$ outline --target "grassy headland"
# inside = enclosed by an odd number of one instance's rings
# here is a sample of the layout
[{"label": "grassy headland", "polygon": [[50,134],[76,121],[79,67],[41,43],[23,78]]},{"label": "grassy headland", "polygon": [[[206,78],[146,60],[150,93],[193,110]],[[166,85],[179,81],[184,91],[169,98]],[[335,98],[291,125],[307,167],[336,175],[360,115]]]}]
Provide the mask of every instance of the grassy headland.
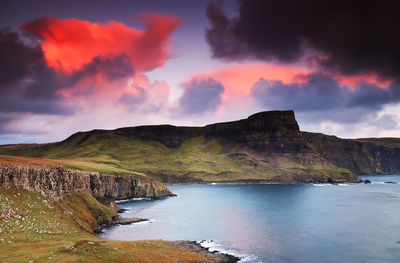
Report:
[{"label": "grassy headland", "polygon": [[37,192],[24,190],[20,188],[13,187],[9,189],[0,188],[0,262],[141,262],[215,262],[219,260],[216,256],[203,251],[196,252],[181,248],[177,243],[159,240],[129,241],[121,241],[105,240],[95,235],[93,231],[100,223],[111,220],[118,215],[115,211],[103,205],[90,195],[82,193],[74,193],[58,202],[51,198],[43,196]]},{"label": "grassy headland", "polygon": [[[132,173],[146,175],[167,183],[211,182],[353,182],[359,181],[352,171],[328,160],[320,146],[316,147],[300,132],[292,111],[278,112],[261,112],[246,119],[233,122],[215,124],[202,127],[178,127],[166,125],[125,128],[114,130],[95,130],[87,132],[79,132],[60,142],[45,144],[13,145],[0,146],[0,154],[4,155],[34,158],[21,160],[26,162],[62,165],[67,168],[111,174]],[[13,157],[17,162],[19,157]]]}]

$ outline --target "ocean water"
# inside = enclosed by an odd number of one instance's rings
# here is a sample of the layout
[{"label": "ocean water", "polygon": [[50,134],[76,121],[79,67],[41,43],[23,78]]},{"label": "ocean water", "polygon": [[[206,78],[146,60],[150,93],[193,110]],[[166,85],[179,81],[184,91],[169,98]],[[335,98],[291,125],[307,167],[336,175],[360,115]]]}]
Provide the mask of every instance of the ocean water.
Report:
[{"label": "ocean water", "polygon": [[177,197],[155,200],[132,200],[118,203],[122,208],[130,209],[121,216],[150,218],[150,221],[137,224],[113,226],[100,235],[107,239],[130,240],[153,239],[203,241],[202,244],[213,249],[227,252],[241,256],[243,262],[400,262],[400,184],[384,184],[385,181],[400,182],[400,175],[370,175],[361,178],[371,180],[372,184],[354,184],[322,185],[316,184],[272,185],[247,184],[169,185],[170,190],[178,195]]}]

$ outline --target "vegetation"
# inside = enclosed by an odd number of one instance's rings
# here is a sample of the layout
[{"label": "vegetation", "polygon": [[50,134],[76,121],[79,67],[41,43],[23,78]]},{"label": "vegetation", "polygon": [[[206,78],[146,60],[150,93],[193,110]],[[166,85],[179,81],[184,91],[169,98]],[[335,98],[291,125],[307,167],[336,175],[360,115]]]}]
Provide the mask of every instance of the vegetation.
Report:
[{"label": "vegetation", "polygon": [[43,196],[36,192],[16,188],[6,189],[0,187],[0,262],[140,262],[213,262],[214,259],[203,253],[197,253],[187,250],[183,250],[170,242],[159,240],[131,241],[115,241],[102,239],[93,234],[93,227],[103,220],[110,220],[117,213],[101,204],[89,194],[75,193],[64,199],[57,202],[53,199]]},{"label": "vegetation", "polygon": [[[170,148],[157,141],[143,141],[136,138],[131,138],[120,134],[114,131],[79,133],[62,142],[42,145],[28,145],[4,146],[0,147],[0,154],[15,155],[20,157],[0,157],[0,161],[15,161],[30,162],[34,164],[41,163],[47,165],[59,165],[69,168],[113,174],[124,173],[133,173],[146,174],[166,182],[226,181],[249,180],[274,180],[295,181],[299,179],[307,181],[306,175],[311,179],[319,178],[323,181],[338,181],[356,178],[348,170],[339,168],[331,164],[319,164],[305,165],[286,157],[267,157],[251,150],[239,144],[227,144],[217,138],[206,138],[202,136],[198,136],[186,139],[178,148]],[[21,157],[40,157],[30,159]]]}]

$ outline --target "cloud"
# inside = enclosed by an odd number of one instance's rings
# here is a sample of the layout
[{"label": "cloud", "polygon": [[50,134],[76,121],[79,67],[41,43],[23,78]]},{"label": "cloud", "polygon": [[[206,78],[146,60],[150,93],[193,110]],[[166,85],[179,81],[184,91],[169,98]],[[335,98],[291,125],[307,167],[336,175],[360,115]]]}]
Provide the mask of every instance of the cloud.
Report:
[{"label": "cloud", "polygon": [[131,60],[125,53],[114,56],[104,57],[99,56],[95,57],[88,63],[83,65],[81,69],[73,72],[68,77],[68,81],[70,85],[74,85],[78,81],[88,77],[92,77],[98,74],[101,74],[103,78],[109,81],[122,78],[133,75],[134,71]]},{"label": "cloud", "polygon": [[389,87],[385,89],[363,82],[354,87],[346,85],[342,85],[337,81],[331,77],[323,74],[310,74],[302,76],[303,82],[284,83],[276,80],[261,79],[254,84],[251,90],[251,95],[257,104],[270,109],[293,109],[297,112],[302,113],[307,113],[310,121],[319,119],[332,120],[342,122],[351,122],[382,110],[385,105],[397,103],[400,101],[400,94],[397,83],[392,83]]},{"label": "cloud", "polygon": [[[0,29],[0,53],[2,58],[0,62],[2,70],[0,81],[0,89],[1,93],[0,102],[0,112],[27,112],[43,114],[71,114],[74,110],[65,103],[61,103],[61,97],[56,93],[61,87],[58,76],[53,68],[47,66],[40,48],[33,46],[28,46],[21,41],[17,33],[6,29]],[[8,71],[13,72],[8,75]]]},{"label": "cloud", "polygon": [[38,65],[42,65],[42,53],[40,48],[38,47],[27,48],[27,47],[20,39],[17,33],[10,30],[6,28],[0,28],[0,69],[1,67],[0,76],[0,83],[2,84],[0,87],[1,92],[4,92],[9,86],[7,85],[15,84],[15,81],[20,79],[28,74]]},{"label": "cloud", "polygon": [[120,102],[127,106],[130,110],[133,110],[137,108],[137,106],[141,104],[146,100],[147,96],[147,92],[143,87],[137,86],[132,86],[132,91],[123,93],[120,98],[119,101]]},{"label": "cloud", "polygon": [[41,47],[48,65],[58,70],[71,71],[78,70],[83,66],[92,62],[94,58],[113,56],[120,54],[125,54],[130,58],[134,68],[138,72],[143,72],[151,70],[164,65],[168,57],[172,31],[181,25],[181,21],[174,15],[161,15],[154,13],[145,13],[136,17],[144,24],[145,29],[141,30],[130,27],[120,22],[112,20],[106,23],[94,22],[87,21],[74,18],[66,19],[61,19],[53,17],[41,17],[25,23],[21,26],[22,30],[32,35],[41,39]]},{"label": "cloud", "polygon": [[12,130],[9,126],[11,122],[16,116],[14,116],[10,114],[0,112],[0,134],[12,132]]},{"label": "cloud", "polygon": [[180,115],[197,115],[212,111],[216,111],[222,102],[221,96],[225,89],[225,87],[218,81],[212,78],[206,79],[193,79],[190,81],[183,84],[185,89],[183,94],[178,101],[178,105],[177,109],[173,109]]},{"label": "cloud", "polygon": [[192,75],[191,78],[196,79],[205,79],[212,78],[220,82],[227,89],[223,96],[231,94],[245,95],[249,93],[253,84],[261,77],[274,80],[280,80],[285,83],[293,82],[298,75],[308,74],[306,70],[294,67],[270,64],[250,63],[244,63],[242,64],[234,64],[220,67],[207,72],[199,73]]},{"label": "cloud", "polygon": [[377,110],[381,109],[383,105],[393,103],[398,103],[400,100],[400,87],[398,82],[392,83],[387,89],[378,88],[374,85],[366,83],[360,83],[360,84],[356,91],[352,93],[352,95],[349,99],[349,106],[354,107],[363,107],[372,108]]},{"label": "cloud", "polygon": [[74,114],[84,106],[76,99],[83,96],[86,104],[101,92],[97,89],[110,85],[116,84],[111,91],[118,94],[119,84],[134,74],[131,59],[125,54],[93,57],[91,61],[82,65],[79,69],[69,72],[57,71],[46,63],[45,57],[40,47],[36,45],[30,45],[23,42],[17,32],[6,29],[0,29],[0,67],[5,70],[0,72],[0,113],[2,117],[0,123],[1,127],[0,132],[16,132],[16,129],[6,128],[17,121],[22,121],[24,117],[30,116],[33,114],[46,116],[51,115],[65,116]]},{"label": "cloud", "polygon": [[391,114],[384,114],[381,116],[379,116],[370,121],[370,125],[373,126],[374,126],[380,129],[389,130],[393,130],[399,128],[399,120],[398,116]]},{"label": "cloud", "polygon": [[358,0],[349,2],[342,0],[329,2],[316,0],[298,1],[284,0],[279,2],[258,0],[250,1],[239,0],[238,14],[231,19],[223,12],[222,1],[213,2],[208,5],[207,13],[211,26],[206,32],[206,37],[214,57],[230,60],[252,59],[263,60],[273,60],[286,63],[292,63],[312,60],[322,69],[345,75],[355,75],[375,73],[380,77],[399,80],[400,62],[400,35],[396,33],[397,27],[400,23],[400,17],[397,12],[400,8],[400,3],[395,1],[366,1]]},{"label": "cloud", "polygon": [[130,112],[153,113],[158,112],[168,107],[169,89],[169,85],[164,81],[158,81],[151,82],[148,77],[143,74],[136,74],[128,84],[127,87],[120,97],[119,96],[118,102],[123,104]]}]

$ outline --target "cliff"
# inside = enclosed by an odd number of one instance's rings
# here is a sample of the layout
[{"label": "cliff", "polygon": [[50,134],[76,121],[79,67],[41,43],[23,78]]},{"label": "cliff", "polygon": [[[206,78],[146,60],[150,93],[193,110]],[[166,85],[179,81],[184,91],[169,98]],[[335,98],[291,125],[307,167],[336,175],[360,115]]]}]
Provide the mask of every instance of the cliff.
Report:
[{"label": "cliff", "polygon": [[[280,152],[285,151],[289,148],[295,150],[300,150],[302,145],[301,134],[293,111],[270,111],[268,112],[261,112],[242,120],[208,125],[204,127],[180,127],[169,125],[142,126],[116,129],[115,134],[144,141],[157,141],[170,148],[177,148],[186,141],[192,138],[201,136],[207,138],[220,138],[233,143],[243,144],[254,150],[269,152]],[[91,133],[85,133],[85,136],[77,143],[80,144],[91,137]],[[68,143],[81,133],[77,133],[61,143]],[[93,132],[104,134],[104,131],[98,130]]]},{"label": "cliff", "polygon": [[158,125],[120,128],[115,130],[95,130],[87,132],[79,132],[60,142],[40,145],[10,145],[0,147],[0,154],[27,157],[39,157],[47,162],[56,162],[62,166],[82,170],[98,171],[108,174],[142,173],[165,183],[222,182],[283,182],[287,183],[300,182],[360,182],[354,174],[367,173],[400,173],[400,140],[394,138],[384,139],[341,139],[336,137],[300,131],[293,111],[270,111],[255,114],[243,120],[213,124],[202,127],[180,127],[169,125]]},{"label": "cliff", "polygon": [[40,168],[27,166],[0,164],[0,187],[9,188],[13,186],[18,186],[28,190],[40,192],[42,194],[57,199],[61,199],[69,193],[78,192],[87,193],[97,198],[103,197],[115,199],[122,199],[142,197],[154,198],[173,195],[165,186],[153,180],[140,177],[136,175],[112,175],[102,174],[95,172],[88,172],[66,169],[59,167]]},{"label": "cliff", "polygon": [[117,213],[100,203],[90,194],[80,192],[69,194],[64,198],[57,201],[50,197],[44,196],[37,192],[25,190],[19,187],[12,186],[9,190],[0,186],[0,262],[16,263],[23,262],[117,262],[121,263],[142,262],[196,262],[237,262],[238,259],[226,255],[209,252],[196,247],[189,241],[174,242],[159,240],[129,241],[106,240],[95,235],[93,230],[97,230],[103,225],[108,225],[119,221]]},{"label": "cliff", "polygon": [[308,145],[312,151],[328,161],[340,167],[346,168],[355,173],[360,174],[365,174],[400,173],[400,139],[392,138],[384,138],[380,139],[376,138],[364,139],[342,139],[335,136],[330,136],[322,134],[303,132],[304,138]]}]

